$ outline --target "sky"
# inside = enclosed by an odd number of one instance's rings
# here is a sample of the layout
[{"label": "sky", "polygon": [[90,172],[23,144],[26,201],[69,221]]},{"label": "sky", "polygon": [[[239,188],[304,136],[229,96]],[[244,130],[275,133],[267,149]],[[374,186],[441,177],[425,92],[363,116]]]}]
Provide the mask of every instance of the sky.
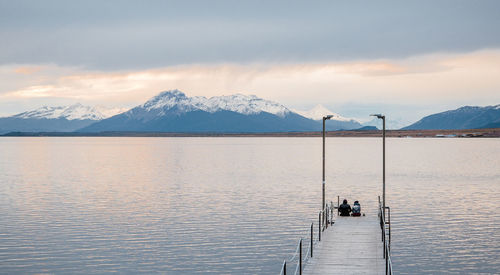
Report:
[{"label": "sky", "polygon": [[251,94],[281,103],[290,108],[306,110],[320,104],[344,116],[368,121],[370,113],[384,113],[388,118],[405,124],[413,122],[426,115],[468,105],[483,106],[500,104],[500,1],[423,1],[249,1],[22,1],[0,0],[0,116],[5,116],[44,106],[57,106],[77,103],[118,107],[131,107],[141,104],[161,91],[178,89],[190,96],[217,96],[238,93]]}]

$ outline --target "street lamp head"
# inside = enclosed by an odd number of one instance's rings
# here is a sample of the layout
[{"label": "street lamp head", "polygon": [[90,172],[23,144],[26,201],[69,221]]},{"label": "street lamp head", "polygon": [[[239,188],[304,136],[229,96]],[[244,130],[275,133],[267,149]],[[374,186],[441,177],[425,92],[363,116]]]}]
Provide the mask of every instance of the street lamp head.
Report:
[{"label": "street lamp head", "polygon": [[384,119],[386,117],[384,115],[380,114],[372,114],[369,116],[375,116],[380,119]]},{"label": "street lamp head", "polygon": [[328,120],[332,118],[334,116],[332,115],[328,115],[322,118],[325,120]]}]

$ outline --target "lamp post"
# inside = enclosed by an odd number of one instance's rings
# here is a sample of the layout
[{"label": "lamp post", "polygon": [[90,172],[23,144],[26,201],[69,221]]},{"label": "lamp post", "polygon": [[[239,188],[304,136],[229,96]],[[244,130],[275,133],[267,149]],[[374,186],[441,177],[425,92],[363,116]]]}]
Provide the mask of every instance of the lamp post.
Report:
[{"label": "lamp post", "polygon": [[379,114],[373,114],[370,116],[374,116],[378,118],[378,119],[382,119],[383,123],[383,205],[384,221],[385,219],[385,201],[386,203],[385,196],[385,138],[386,134],[385,119],[385,115]]},{"label": "lamp post", "polygon": [[323,140],[322,138],[323,144],[322,163],[322,205],[321,209],[323,210],[323,214],[324,216],[325,200],[325,121],[330,119],[334,116],[330,115],[329,115],[322,117],[323,127]]}]

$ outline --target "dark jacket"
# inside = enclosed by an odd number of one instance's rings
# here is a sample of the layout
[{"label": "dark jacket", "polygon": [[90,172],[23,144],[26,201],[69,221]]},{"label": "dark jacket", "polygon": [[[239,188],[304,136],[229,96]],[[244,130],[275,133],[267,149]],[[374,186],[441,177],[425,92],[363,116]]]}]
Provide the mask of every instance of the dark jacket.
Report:
[{"label": "dark jacket", "polygon": [[345,203],[344,205],[344,203],[339,206],[338,210],[340,214],[340,216],[350,216],[351,208],[349,204]]}]

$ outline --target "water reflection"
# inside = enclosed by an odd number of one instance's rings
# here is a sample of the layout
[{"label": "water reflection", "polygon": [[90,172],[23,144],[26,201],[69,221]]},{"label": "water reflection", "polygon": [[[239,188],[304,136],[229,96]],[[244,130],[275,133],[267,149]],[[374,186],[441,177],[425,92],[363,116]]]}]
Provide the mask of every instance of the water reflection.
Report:
[{"label": "water reflection", "polygon": [[[222,273],[273,274],[279,271],[281,261],[292,253],[298,236],[305,236],[309,223],[314,221],[321,203],[321,140],[316,138],[1,138],[0,142],[2,179],[0,185],[0,268],[4,273],[99,273],[115,271],[125,273]],[[393,258],[395,271],[402,274],[439,273],[496,272],[500,266],[497,255],[500,248],[500,208],[500,139],[387,139],[387,200],[393,211]],[[374,214],[381,183],[381,139],[337,138],[327,140],[327,198],[335,201],[337,193],[351,201],[360,200],[364,211]]]}]

